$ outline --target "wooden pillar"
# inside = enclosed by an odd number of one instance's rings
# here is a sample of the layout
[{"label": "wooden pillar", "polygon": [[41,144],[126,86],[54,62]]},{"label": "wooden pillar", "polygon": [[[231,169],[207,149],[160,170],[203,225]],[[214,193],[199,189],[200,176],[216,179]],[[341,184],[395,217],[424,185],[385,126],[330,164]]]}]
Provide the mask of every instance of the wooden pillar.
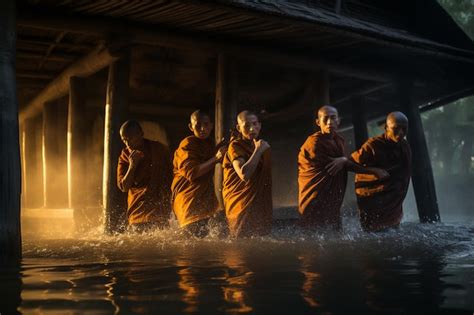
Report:
[{"label": "wooden pillar", "polygon": [[24,121],[22,125],[22,159],[23,181],[23,189],[22,193],[23,197],[23,207],[30,208],[37,208],[42,206],[42,188],[41,177],[39,173],[41,166],[37,159],[37,151],[42,148],[37,146],[36,138],[37,126],[35,119],[29,118]]},{"label": "wooden pillar", "polygon": [[[220,142],[224,137],[229,142],[230,130],[236,125],[237,107],[236,101],[237,93],[237,80],[235,63],[229,60],[226,56],[219,54],[217,58],[216,88],[215,105],[215,137],[216,143]],[[217,164],[215,168],[215,174],[214,179],[215,189],[219,202],[220,208],[224,210],[222,195],[222,190],[223,172],[221,164]]]},{"label": "wooden pillar", "polygon": [[103,203],[105,219],[105,232],[110,234],[123,231],[125,227],[125,222],[126,202],[124,198],[124,194],[118,189],[117,184],[116,172],[118,159],[122,146],[119,132],[120,126],[124,119],[128,104],[130,61],[130,54],[125,54],[122,58],[112,63],[109,69],[106,100],[104,132],[104,156],[103,179]]},{"label": "wooden pillar", "polygon": [[426,141],[419,109],[416,105],[412,103],[412,95],[413,83],[408,79],[403,79],[398,82],[401,106],[402,111],[405,113],[409,120],[408,139],[412,152],[412,180],[420,222],[436,222],[440,220],[439,212],[431,163]]},{"label": "wooden pillar", "polygon": [[43,207],[48,208],[55,206],[55,194],[57,193],[55,190],[55,180],[56,182],[55,172],[57,152],[57,140],[56,138],[58,135],[56,131],[57,107],[55,102],[49,102],[44,104],[43,111],[42,136],[42,159],[43,181]]},{"label": "wooden pillar", "polygon": [[368,138],[367,118],[364,106],[364,101],[362,96],[357,96],[352,99],[352,121],[354,134],[355,146],[358,150],[365,142]]},{"label": "wooden pillar", "polygon": [[76,77],[70,77],[70,85],[68,109],[67,140],[67,158],[68,180],[68,206],[76,211],[82,211],[86,206],[87,194],[86,187],[87,179],[85,175],[86,169],[86,154],[87,150],[86,143],[87,127],[86,106],[85,102],[86,94],[84,87],[85,83],[83,79]]},{"label": "wooden pillar", "polygon": [[1,121],[0,126],[0,140],[2,144],[2,151],[0,155],[0,178],[1,182],[0,201],[0,263],[11,261],[17,261],[21,256],[20,202],[21,186],[21,175],[18,116],[18,106],[16,94],[15,56],[16,50],[15,44],[16,38],[16,21],[15,0],[1,0],[0,5],[0,116]]}]

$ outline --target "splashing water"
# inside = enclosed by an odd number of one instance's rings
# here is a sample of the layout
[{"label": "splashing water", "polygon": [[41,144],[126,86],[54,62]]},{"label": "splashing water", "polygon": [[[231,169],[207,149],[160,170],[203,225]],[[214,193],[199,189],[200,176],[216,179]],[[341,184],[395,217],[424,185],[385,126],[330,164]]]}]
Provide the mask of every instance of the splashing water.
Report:
[{"label": "splashing water", "polygon": [[274,314],[327,312],[333,314],[344,314],[354,311],[367,314],[436,313],[468,312],[474,310],[474,227],[460,224],[428,224],[404,223],[400,228],[381,233],[365,233],[356,228],[349,226],[344,233],[306,233],[294,227],[275,228],[271,236],[249,239],[219,238],[219,227],[214,227],[208,237],[201,239],[188,239],[176,227],[146,234],[127,233],[116,236],[107,236],[99,229],[61,239],[48,234],[32,237],[25,235],[22,270],[3,272],[2,286],[9,286],[9,307],[27,313],[61,314],[79,312],[94,314],[165,313],[235,314],[240,313]]}]

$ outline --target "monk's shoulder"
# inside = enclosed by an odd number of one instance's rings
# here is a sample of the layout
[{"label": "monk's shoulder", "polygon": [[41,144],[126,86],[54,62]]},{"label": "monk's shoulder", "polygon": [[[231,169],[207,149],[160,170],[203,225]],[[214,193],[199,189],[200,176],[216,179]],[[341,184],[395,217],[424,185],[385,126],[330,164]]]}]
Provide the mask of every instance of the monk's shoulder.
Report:
[{"label": "monk's shoulder", "polygon": [[316,132],[307,137],[307,138],[302,147],[305,148],[312,148],[316,146],[316,144],[321,142],[322,141],[321,132]]},{"label": "monk's shoulder", "polygon": [[238,138],[240,139],[235,139],[231,141],[228,147],[228,151],[229,153],[233,158],[234,159],[238,157],[245,157],[247,154],[248,149],[249,151],[249,146],[247,142],[242,139]]},{"label": "monk's shoulder", "polygon": [[193,136],[189,136],[185,138],[180,142],[179,147],[180,149],[187,150],[197,148],[200,146],[201,142],[197,137]]}]

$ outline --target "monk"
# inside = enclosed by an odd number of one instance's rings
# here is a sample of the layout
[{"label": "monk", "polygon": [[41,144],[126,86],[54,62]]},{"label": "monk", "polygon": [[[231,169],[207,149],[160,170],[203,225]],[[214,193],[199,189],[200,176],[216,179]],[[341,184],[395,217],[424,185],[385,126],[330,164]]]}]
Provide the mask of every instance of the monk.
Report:
[{"label": "monk", "polygon": [[258,138],[261,130],[261,124],[257,115],[251,111],[245,110],[238,114],[237,125],[238,136],[231,140],[228,150],[224,157],[223,166],[223,195],[225,210],[231,236],[236,237],[262,236],[271,233],[272,215],[272,197],[271,156],[270,145],[265,141]]},{"label": "monk", "polygon": [[301,215],[301,226],[308,229],[323,228],[338,231],[342,228],[341,206],[343,201],[347,179],[347,171],[370,173],[378,177],[386,177],[387,173],[379,169],[362,167],[345,157],[344,139],[336,132],[340,122],[337,109],[331,106],[323,106],[318,111],[315,123],[321,130],[309,136],[301,148],[298,157],[299,211]]},{"label": "monk", "polygon": [[183,139],[174,154],[173,166],[174,178],[171,188],[172,192],[173,208],[181,228],[185,230],[187,234],[199,237],[204,237],[209,233],[208,224],[209,219],[218,211],[218,202],[215,194],[213,178],[215,165],[221,161],[227,149],[225,145],[215,145],[213,140],[210,136],[213,128],[213,124],[208,114],[198,110],[191,114],[188,126],[193,134]]},{"label": "monk", "polygon": [[117,183],[120,190],[128,193],[128,200],[127,215],[129,227],[134,231],[145,232],[155,228],[163,228],[168,226],[171,209],[170,196],[170,190],[172,175],[172,171],[170,157],[168,149],[162,144],[158,142],[149,140],[144,138],[143,130],[138,122],[133,120],[128,120],[120,127],[120,135],[125,147],[122,151],[118,161],[117,176]]},{"label": "monk", "polygon": [[352,154],[352,159],[359,164],[380,168],[386,170],[390,176],[382,179],[377,179],[370,175],[358,174],[355,179],[356,193],[360,216],[361,225],[364,230],[373,232],[382,230],[393,227],[398,227],[403,216],[402,204],[408,190],[411,173],[411,151],[408,143],[405,138],[407,133],[408,125],[408,119],[402,112],[392,112],[386,117],[385,133],[381,135],[371,138],[364,143],[360,149]]}]

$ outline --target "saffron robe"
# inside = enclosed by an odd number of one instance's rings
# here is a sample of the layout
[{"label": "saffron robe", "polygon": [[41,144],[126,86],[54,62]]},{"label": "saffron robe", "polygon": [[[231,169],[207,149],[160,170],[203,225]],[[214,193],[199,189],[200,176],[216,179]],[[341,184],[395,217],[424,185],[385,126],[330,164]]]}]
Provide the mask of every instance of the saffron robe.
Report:
[{"label": "saffron robe", "polygon": [[377,179],[374,175],[366,174],[357,174],[355,178],[356,193],[362,228],[366,231],[379,231],[390,227],[394,227],[399,225],[403,215],[402,204],[407,192],[409,184],[411,172],[411,153],[409,145],[405,139],[398,143],[391,141],[383,134],[378,136],[371,138],[357,151],[352,154],[351,158],[356,162],[364,166],[381,168],[385,170],[390,174],[389,178],[381,180]]},{"label": "saffron robe", "polygon": [[196,177],[199,165],[214,157],[216,153],[216,149],[214,143],[210,140],[203,140],[194,136],[190,136],[182,140],[178,148],[174,153],[173,168],[174,177],[172,185],[172,201],[174,213],[176,214],[180,227],[184,227],[189,224],[211,217],[218,209],[218,202],[215,194],[213,178],[215,171],[211,171],[199,177]]},{"label": "saffron robe", "polygon": [[226,215],[231,235],[235,237],[257,236],[269,234],[271,231],[273,207],[272,202],[271,152],[268,148],[262,155],[254,172],[248,181],[241,180],[233,166],[232,162],[240,158],[247,162],[254,151],[254,142],[238,138],[231,141],[223,161],[223,196]]},{"label": "saffron robe", "polygon": [[319,131],[309,136],[301,148],[298,157],[298,177],[299,199],[299,211],[301,215],[301,224],[305,227],[312,227],[331,228],[336,230],[340,230],[342,225],[341,210],[340,210],[343,200],[347,182],[347,170],[343,169],[332,177],[324,168],[331,162],[331,159],[345,156],[344,147],[344,139],[336,133],[330,134],[324,134]]},{"label": "saffron robe", "polygon": [[[171,195],[170,189],[172,176],[172,171],[170,157],[168,149],[162,144],[158,142],[144,139],[143,158],[139,163],[135,171],[133,184],[128,193],[127,204],[128,202],[127,215],[129,225],[144,223],[154,223],[167,224],[171,210],[171,203],[170,199]],[[123,189],[121,182],[126,174],[129,167],[129,157],[131,152],[128,148],[124,148],[119,158],[117,170],[117,180],[119,188]]]}]

